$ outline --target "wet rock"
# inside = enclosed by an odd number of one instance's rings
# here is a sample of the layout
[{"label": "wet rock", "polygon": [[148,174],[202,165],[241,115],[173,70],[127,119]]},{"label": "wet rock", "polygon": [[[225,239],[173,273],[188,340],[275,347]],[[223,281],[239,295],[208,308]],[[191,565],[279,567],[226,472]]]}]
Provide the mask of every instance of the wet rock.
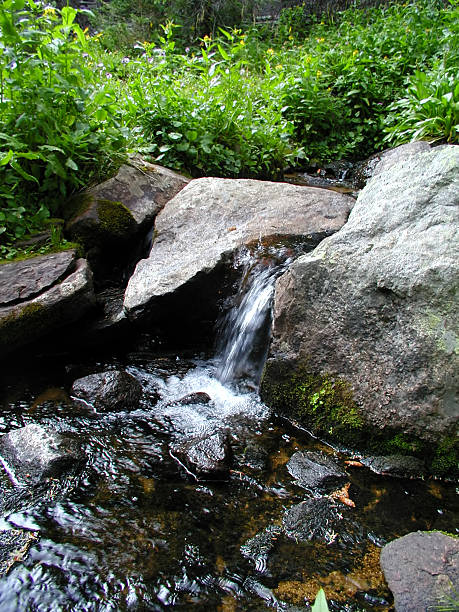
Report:
[{"label": "wet rock", "polygon": [[458,597],[457,588],[459,584],[459,538],[451,537],[439,532],[415,532],[393,541],[382,548],[380,560],[382,569],[388,585],[394,596],[395,611],[400,612],[426,612],[436,609],[457,609],[454,604],[458,604]]},{"label": "wet rock", "polygon": [[383,456],[371,457],[362,459],[362,463],[368,467],[373,471],[379,474],[410,478],[421,477],[425,472],[425,466],[424,461],[416,457],[399,455],[391,455],[389,456]]},{"label": "wet rock", "polygon": [[457,349],[459,309],[459,147],[446,146],[413,155],[374,176],[359,196],[346,225],[338,233],[323,241],[312,253],[299,257],[276,283],[272,345],[262,384],[262,398],[272,407],[302,418],[302,422],[317,434],[364,446],[370,435],[403,443],[405,439],[435,445],[453,436],[459,416],[456,398],[459,367]]},{"label": "wet rock", "polygon": [[[51,281],[52,275],[47,275],[48,281],[39,281],[40,271],[48,266],[42,258],[53,258],[53,255],[28,260],[27,266],[20,267],[19,277],[23,274],[28,277],[31,283],[28,289],[20,290],[21,280],[19,279],[14,287],[9,293],[7,300],[17,296],[31,296],[35,291],[45,289],[38,296],[21,302],[0,307],[0,358],[13,351],[82,318],[95,304],[92,273],[85,259],[77,260],[72,271],[72,252],[59,258],[59,262],[55,269],[54,281]],[[34,259],[38,259],[38,269],[34,270],[28,266],[34,266]],[[72,272],[61,280],[64,270]],[[55,283],[49,287],[45,286],[51,282]],[[14,266],[17,264],[5,264],[5,266]],[[14,274],[14,267],[10,270]]]},{"label": "wet rock", "polygon": [[0,577],[6,575],[11,568],[17,563],[22,562],[26,557],[30,548],[38,540],[38,533],[19,529],[12,529],[10,530],[0,530]]},{"label": "wet rock", "polygon": [[173,403],[173,405],[187,405],[208,404],[212,402],[211,397],[207,393],[203,392],[196,392],[189,394],[178,400]]},{"label": "wet rock", "polygon": [[309,499],[291,507],[284,515],[283,520],[283,528],[284,532],[288,537],[297,541],[307,541],[315,539],[319,539],[324,540],[328,543],[334,541],[338,528],[338,524],[339,518],[337,510],[337,505],[334,501],[327,497]]},{"label": "wet rock", "polygon": [[71,394],[77,398],[84,400],[94,406],[97,410],[104,411],[123,411],[137,409],[142,393],[142,386],[133,376],[124,371],[113,370],[105,372],[89,375],[79,379],[74,382],[71,389]]},{"label": "wet rock", "polygon": [[0,265],[0,307],[6,306],[33,298],[62,280],[71,272],[75,265],[75,250],[69,250],[58,253],[33,257],[22,261],[8,263]]},{"label": "wet rock", "polygon": [[140,157],[136,157],[128,164],[122,165],[116,176],[86,191],[73,202],[71,208],[75,211],[73,217],[67,222],[66,231],[72,239],[82,243],[87,249],[115,244],[119,245],[129,240],[136,234],[150,227],[158,213],[170,199],[178,193],[190,180],[170,170],[144,161]]},{"label": "wet rock", "polygon": [[295,478],[298,485],[305,488],[312,489],[320,488],[322,490],[326,489],[330,490],[344,483],[348,478],[346,473],[333,461],[324,455],[316,452],[308,451],[303,452],[296,452],[290,459],[287,464],[287,469],[291,475]]},{"label": "wet rock", "polygon": [[252,561],[255,565],[256,571],[263,572],[266,570],[268,557],[275,545],[278,538],[282,532],[282,528],[278,526],[269,526],[262,532],[250,539],[241,546],[241,554]]},{"label": "wet rock", "polygon": [[283,517],[283,530],[286,536],[296,541],[321,540],[330,545],[336,541],[339,545],[350,546],[362,541],[365,536],[361,527],[347,515],[348,508],[338,503],[329,497],[309,498],[286,511]]},{"label": "wet rock", "polygon": [[376,175],[388,169],[392,166],[397,165],[403,162],[408,158],[419,153],[429,151],[430,145],[424,141],[415,141],[417,142],[408,143],[392,149],[377,153],[355,166],[352,175],[352,179],[357,188],[362,189],[374,174]]},{"label": "wet rock", "polygon": [[188,470],[199,479],[214,478],[220,479],[228,477],[230,461],[230,449],[228,437],[225,433],[220,432],[216,432],[211,434],[200,436],[187,441],[173,448],[173,453]]},{"label": "wet rock", "polygon": [[78,442],[74,439],[66,435],[50,431],[37,424],[32,424],[12,431],[0,438],[0,457],[5,468],[10,476],[16,483],[34,485],[47,478],[57,478],[76,471],[81,468],[85,461],[85,456]]},{"label": "wet rock", "polygon": [[252,441],[249,441],[244,448],[242,455],[239,462],[241,466],[244,466],[254,470],[259,471],[263,470],[266,466],[269,456],[268,451],[261,446]]},{"label": "wet rock", "polygon": [[[168,202],[156,219],[155,238],[149,257],[139,262],[126,290],[124,305],[130,318],[135,318],[152,308],[160,299],[182,289],[193,281],[202,280],[229,259],[229,255],[242,246],[275,237],[295,237],[304,236],[311,249],[322,239],[336,231],[345,223],[354,201],[350,198],[327,190],[251,180],[239,180],[212,178],[200,178],[192,181],[174,198]],[[202,293],[195,301],[195,305],[203,303]],[[217,289],[214,283],[212,288],[216,297]],[[205,227],[205,235],[200,230]]]}]

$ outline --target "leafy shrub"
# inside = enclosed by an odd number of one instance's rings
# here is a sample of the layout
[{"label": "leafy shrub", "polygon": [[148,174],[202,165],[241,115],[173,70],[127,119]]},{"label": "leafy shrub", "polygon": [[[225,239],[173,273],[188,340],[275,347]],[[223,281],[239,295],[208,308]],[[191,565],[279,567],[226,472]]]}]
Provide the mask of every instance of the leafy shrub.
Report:
[{"label": "leafy shrub", "polygon": [[76,10],[68,6],[61,11],[51,8],[43,9],[32,0],[28,0],[27,9],[23,0],[4,0],[0,7],[0,42],[3,52],[0,62],[0,107],[2,118],[0,137],[0,232],[4,243],[18,238],[42,225],[47,216],[62,214],[62,204],[69,194],[106,173],[117,160],[125,144],[125,138],[116,117],[118,113],[114,94],[109,85],[97,81],[97,75],[87,64],[88,48],[86,35],[75,22]]}]

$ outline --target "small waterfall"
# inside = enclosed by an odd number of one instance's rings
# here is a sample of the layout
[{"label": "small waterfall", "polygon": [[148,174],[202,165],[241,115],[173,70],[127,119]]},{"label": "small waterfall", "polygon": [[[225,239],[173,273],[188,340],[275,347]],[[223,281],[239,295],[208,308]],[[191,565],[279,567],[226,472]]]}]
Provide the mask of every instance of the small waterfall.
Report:
[{"label": "small waterfall", "polygon": [[269,343],[271,316],[271,310],[275,281],[292,260],[292,250],[285,247],[276,247],[264,248],[260,246],[253,255],[248,250],[242,253],[238,263],[243,265],[242,281],[232,307],[219,324],[220,338],[217,354],[217,377],[224,385],[244,377],[258,386]]}]

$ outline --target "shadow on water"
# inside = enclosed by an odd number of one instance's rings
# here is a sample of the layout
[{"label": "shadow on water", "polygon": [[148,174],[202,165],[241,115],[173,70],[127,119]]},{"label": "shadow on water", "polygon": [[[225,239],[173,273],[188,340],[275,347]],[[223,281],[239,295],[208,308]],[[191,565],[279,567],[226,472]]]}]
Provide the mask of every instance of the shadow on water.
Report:
[{"label": "shadow on water", "polygon": [[[251,293],[253,264],[248,265],[240,293],[227,308],[227,331],[218,351],[219,359],[156,354],[138,346],[111,358],[86,359],[80,363],[35,361],[33,371],[7,375],[0,397],[0,434],[33,423],[79,436],[89,461],[81,477],[57,496],[43,494],[28,500],[20,496],[15,506],[4,509],[1,529],[25,529],[38,535],[21,563],[16,563],[0,581],[0,610],[81,611],[193,609],[228,612],[251,610],[306,610],[322,585],[334,610],[391,610],[391,597],[379,568],[379,550],[385,542],[414,530],[452,530],[458,519],[454,484],[380,477],[365,468],[346,465],[349,456],[335,451],[292,424],[269,413],[255,391],[259,368],[244,360],[255,340],[245,344],[244,333],[255,333],[245,315],[251,308],[261,327],[269,321],[269,307],[274,279],[284,264],[267,263],[262,274],[257,270],[257,290]],[[294,538],[284,527],[286,511],[320,494],[298,487],[285,465],[297,450],[317,450],[330,455],[348,474],[347,498],[354,506],[342,502],[343,495],[329,498],[334,522],[325,516],[315,538]],[[130,412],[97,412],[90,406],[75,402],[68,394],[74,378],[94,371],[124,368],[142,384],[143,396],[138,409]],[[213,431],[225,431],[231,445],[231,467],[227,480],[196,479],[176,461],[170,448],[181,441]],[[186,403],[178,401],[196,392],[208,394],[210,401]],[[17,493],[2,473],[0,488],[10,495]],[[255,352],[256,360],[267,349],[262,341]]]}]

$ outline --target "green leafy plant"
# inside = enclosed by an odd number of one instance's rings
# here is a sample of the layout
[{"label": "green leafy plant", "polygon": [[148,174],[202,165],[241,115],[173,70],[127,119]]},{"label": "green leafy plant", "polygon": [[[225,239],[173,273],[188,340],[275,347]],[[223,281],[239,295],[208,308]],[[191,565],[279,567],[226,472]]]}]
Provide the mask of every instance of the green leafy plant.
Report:
[{"label": "green leafy plant", "polygon": [[311,609],[312,611],[313,612],[329,612],[329,609],[327,603],[325,594],[323,590],[324,589],[320,589],[317,594],[315,601]]}]

